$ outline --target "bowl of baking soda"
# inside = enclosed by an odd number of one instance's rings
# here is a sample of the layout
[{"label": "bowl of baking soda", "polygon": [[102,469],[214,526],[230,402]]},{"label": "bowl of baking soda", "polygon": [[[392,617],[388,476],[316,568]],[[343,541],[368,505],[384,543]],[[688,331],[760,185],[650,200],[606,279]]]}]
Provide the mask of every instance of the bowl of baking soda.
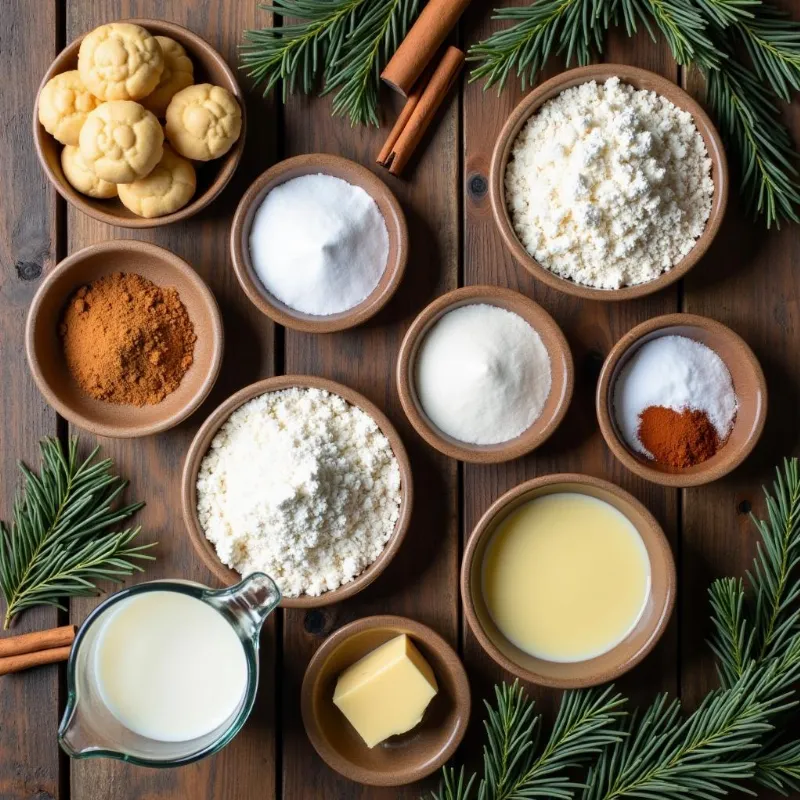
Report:
[{"label": "bowl of baking soda", "polygon": [[655,483],[675,487],[697,486],[719,479],[741,464],[753,449],[763,430],[767,407],[767,391],[763,371],[749,346],[733,331],[712,319],[690,314],[671,314],[650,319],[631,330],[612,348],[601,371],[596,398],[598,418],[603,436],[615,456],[631,471]]},{"label": "bowl of baking soda", "polygon": [[563,333],[549,314],[530,299],[514,291],[491,286],[472,286],[451,291],[428,305],[413,322],[403,340],[397,362],[398,391],[405,412],[418,434],[431,446],[452,458],[475,463],[496,463],[520,457],[538,447],[552,434],[564,417],[572,395],[574,379],[572,355]]},{"label": "bowl of baking soda", "polygon": [[402,279],[408,255],[408,234],[404,213],[395,196],[380,179],[367,169],[347,159],[322,153],[295,157],[280,162],[258,177],[241,199],[232,224],[231,249],[234,268],[245,293],[261,312],[283,326],[311,333],[328,333],[357,326],[373,316],[389,301]]}]

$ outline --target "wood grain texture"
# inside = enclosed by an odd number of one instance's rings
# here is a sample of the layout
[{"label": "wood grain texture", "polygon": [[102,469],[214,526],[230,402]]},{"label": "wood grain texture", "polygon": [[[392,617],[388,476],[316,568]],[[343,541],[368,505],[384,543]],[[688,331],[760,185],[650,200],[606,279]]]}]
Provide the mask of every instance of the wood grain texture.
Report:
[{"label": "wood grain texture", "polygon": [[[507,252],[494,223],[487,192],[489,164],[494,143],[505,121],[523,95],[514,77],[498,97],[496,87],[485,91],[480,82],[466,85],[463,103],[464,147],[464,282],[499,284],[521,291],[546,308],[562,328],[572,348],[576,371],[573,403],[559,429],[540,449],[520,460],[492,467],[464,465],[464,536],[468,536],[485,510],[499,496],[522,481],[547,473],[572,471],[608,479],[635,494],[658,519],[675,549],[678,539],[677,494],[634,477],[615,460],[604,444],[598,428],[594,408],[595,383],[604,357],[619,337],[643,319],[677,310],[678,291],[674,286],[647,298],[619,303],[601,303],[573,298],[537,283]],[[617,683],[634,700],[649,700],[654,689],[677,690],[677,632],[674,620],[652,654],[636,670]],[[603,61],[625,63],[655,71],[675,81],[679,75],[666,47],[654,45],[645,35],[629,40],[623,35],[610,35]],[[493,682],[509,678],[489,660],[465,625],[464,630],[464,652],[476,698],[489,695]],[[464,36],[467,41],[481,40],[506,23],[493,22],[480,4],[474,4],[466,14]],[[533,694],[546,710],[553,711],[559,695],[553,691],[533,689]],[[553,64],[547,78],[564,67]],[[481,733],[473,726],[473,736]]]},{"label": "wood grain texture", "polygon": [[[270,104],[255,91],[248,94],[249,135],[244,159],[231,183],[209,207],[187,222],[147,231],[132,231],[109,227],[71,209],[68,214],[69,252],[93,242],[113,238],[132,237],[154,242],[183,256],[212,287],[222,312],[227,344],[221,375],[208,400],[191,419],[166,434],[129,441],[100,440],[104,453],[113,457],[121,473],[131,480],[130,497],[146,499],[147,507],[139,516],[145,541],[158,541],[157,560],[143,578],[183,577],[214,586],[214,581],[196,556],[183,526],[180,503],[180,475],[186,448],[199,425],[216,405],[242,386],[273,373],[272,324],[249,303],[235,279],[229,257],[229,228],[235,206],[253,175],[267,167],[273,156],[276,121]],[[72,763],[72,797],[82,800],[109,800],[145,796],[151,800],[170,797],[260,799],[275,794],[274,649],[274,623],[269,622],[262,636],[261,688],[253,715],[240,735],[220,754],[179,770],[145,770],[106,760]],[[160,18],[182,24],[207,39],[234,67],[242,30],[266,18],[251,2],[190,2],[87,0],[70,0],[67,5],[67,42],[102,23],[128,17]],[[73,602],[71,620],[80,623],[97,601]],[[88,447],[95,440],[85,435],[83,444]]]},{"label": "wood grain texture", "polygon": [[456,286],[458,265],[458,102],[455,90],[444,105],[402,181],[373,164],[399,107],[399,97],[391,103],[386,89],[385,124],[381,129],[352,129],[348,120],[330,118],[330,101],[292,97],[285,108],[285,156],[306,152],[334,152],[373,168],[398,196],[407,215],[411,244],[410,257],[404,280],[394,298],[374,319],[354,330],[318,337],[287,330],[285,336],[285,372],[320,374],[351,386],[377,404],[395,424],[409,452],[414,478],[415,498],[411,526],[400,552],[377,582],[355,597],[333,608],[309,612],[287,611],[284,618],[283,699],[283,800],[363,798],[417,798],[421,785],[395,789],[362,788],[337,775],[318,758],[305,736],[299,716],[299,688],[309,658],[328,632],[357,617],[378,613],[404,614],[429,625],[455,645],[458,627],[457,574],[458,565],[457,480],[455,463],[435,453],[415,434],[401,410],[393,372],[401,339],[412,318],[434,297]]},{"label": "wood grain texture", "polygon": [[[0,148],[0,184],[4,189],[0,210],[0,416],[2,451],[0,455],[0,519],[9,520],[18,477],[17,458],[33,466],[39,466],[38,439],[58,433],[56,416],[36,390],[24,357],[24,327],[27,308],[39,284],[57,260],[58,224],[58,202],[38,164],[31,138],[33,103],[39,82],[57,51],[56,0],[11,0],[3,4],[4,23],[0,28],[0,72],[4,80],[0,118],[3,144]],[[45,666],[29,672],[0,678],[0,797],[4,800],[27,800],[32,797],[48,800],[59,797],[59,755],[56,740],[61,666]],[[53,627],[59,623],[56,609],[40,608],[22,613],[8,633],[16,634]]]}]

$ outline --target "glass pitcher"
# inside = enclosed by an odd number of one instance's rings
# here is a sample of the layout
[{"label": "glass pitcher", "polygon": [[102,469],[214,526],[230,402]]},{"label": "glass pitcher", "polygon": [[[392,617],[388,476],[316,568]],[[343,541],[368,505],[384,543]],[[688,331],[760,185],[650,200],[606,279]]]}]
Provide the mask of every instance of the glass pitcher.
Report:
[{"label": "glass pitcher", "polygon": [[[196,761],[221,749],[238,733],[252,710],[258,685],[259,634],[264,621],[280,602],[280,592],[273,580],[263,573],[253,573],[232,588],[218,591],[187,581],[157,581],[140,584],[115,593],[91,613],[78,632],[70,657],[67,670],[68,694],[66,709],[58,730],[58,740],[63,750],[72,758],[110,757],[150,767],[173,767]],[[95,669],[95,659],[99,635],[109,614],[119,602],[136,595],[152,591],[181,593],[204,602],[220,612],[232,627],[243,645],[247,663],[247,688],[237,709],[219,726],[203,736],[187,741],[159,741],[145,737],[126,728],[111,712],[102,699]]]}]

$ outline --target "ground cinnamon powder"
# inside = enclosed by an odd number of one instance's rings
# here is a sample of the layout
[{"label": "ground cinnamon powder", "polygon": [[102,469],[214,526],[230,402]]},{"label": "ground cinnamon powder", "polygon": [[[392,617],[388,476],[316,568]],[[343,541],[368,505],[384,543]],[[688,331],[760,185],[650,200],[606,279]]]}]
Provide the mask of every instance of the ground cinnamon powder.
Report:
[{"label": "ground cinnamon powder", "polygon": [[689,467],[705,461],[716,453],[722,444],[714,427],[704,411],[686,409],[679,411],[661,406],[649,406],[641,413],[638,434],[641,443],[653,456],[656,461],[668,465],[681,468]]},{"label": "ground cinnamon powder", "polygon": [[138,406],[158,403],[175,390],[192,363],[196,337],[192,323],[175,288],[162,288],[140,275],[116,273],[101,278],[77,290],[68,303],[59,329],[68,368],[82,389],[92,397],[114,403]]}]

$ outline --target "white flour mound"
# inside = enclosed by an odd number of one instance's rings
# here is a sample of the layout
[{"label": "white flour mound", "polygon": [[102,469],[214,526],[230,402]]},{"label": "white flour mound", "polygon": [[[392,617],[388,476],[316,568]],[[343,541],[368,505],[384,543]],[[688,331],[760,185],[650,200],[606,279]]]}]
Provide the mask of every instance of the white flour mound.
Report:
[{"label": "white flour mound", "polygon": [[351,581],[378,558],[392,534],[399,515],[401,483],[399,466],[389,443],[372,418],[337,395],[322,390],[296,388],[259,395],[233,412],[214,438],[200,468],[197,481],[197,512],[204,534],[213,543],[222,562],[244,575],[260,570],[273,578],[285,596],[318,595]]},{"label": "white flour mound", "polygon": [[592,81],[566,90],[548,102],[526,123],[514,144],[505,175],[506,200],[516,233],[527,250],[538,262],[560,276],[588,286],[609,289],[651,281],[683,259],[704,230],[711,208],[714,189],[708,152],[690,114],[654,92],[637,90],[614,77],[601,84]]}]

